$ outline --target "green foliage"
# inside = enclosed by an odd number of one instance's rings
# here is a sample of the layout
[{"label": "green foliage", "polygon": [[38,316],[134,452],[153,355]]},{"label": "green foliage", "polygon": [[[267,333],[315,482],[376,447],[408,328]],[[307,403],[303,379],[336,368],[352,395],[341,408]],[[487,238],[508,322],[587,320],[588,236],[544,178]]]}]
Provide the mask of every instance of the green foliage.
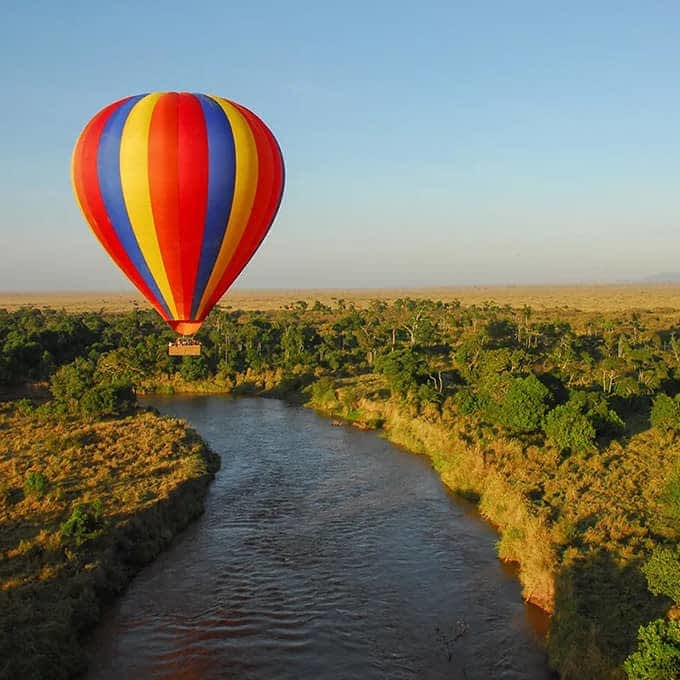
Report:
[{"label": "green foliage", "polygon": [[22,398],[13,402],[13,406],[18,413],[23,416],[27,416],[31,414],[34,410],[34,406],[31,400],[26,398]]},{"label": "green foliage", "polygon": [[190,382],[193,381],[205,379],[208,375],[208,368],[204,357],[200,356],[196,357],[186,356],[181,359],[180,373],[183,379]]},{"label": "green foliage", "polygon": [[86,391],[94,385],[94,375],[95,367],[93,363],[85,359],[78,358],[71,363],[60,368],[51,378],[51,392],[55,400],[70,405],[77,404]]},{"label": "green foliage", "polygon": [[480,406],[473,390],[469,387],[461,387],[455,394],[453,398],[457,409],[459,412],[465,415],[471,415],[479,410]]},{"label": "green foliage", "polygon": [[51,379],[51,389],[54,400],[53,404],[41,408],[45,415],[58,415],[65,412],[75,414],[77,413],[96,418],[118,416],[131,412],[136,407],[136,397],[132,385],[128,382],[121,382],[117,375],[112,376],[114,382],[106,382],[107,378],[98,374],[93,362],[81,359],[77,360],[58,369]]},{"label": "green foliage", "polygon": [[91,417],[117,417],[132,412],[136,405],[136,397],[131,384],[103,384],[92,387],[83,394],[79,402],[79,408],[82,413]]},{"label": "green foliage", "polygon": [[548,438],[556,447],[565,452],[577,453],[586,451],[594,445],[597,436],[615,436],[623,431],[624,423],[615,411],[610,408],[606,397],[602,393],[594,392],[574,391],[566,404],[559,405],[547,414],[543,427],[545,433]]},{"label": "green foliage", "polygon": [[437,406],[441,404],[442,400],[442,395],[429,383],[419,384],[413,396],[418,405],[428,404]]},{"label": "green foliage", "polygon": [[501,423],[513,432],[518,433],[527,433],[539,430],[545,414],[548,408],[549,391],[533,374],[526,377],[513,379],[503,399],[499,413]]},{"label": "green foliage", "polygon": [[680,532],[680,471],[676,468],[667,483],[662,495],[661,499],[663,503],[665,511],[673,523],[677,531]]},{"label": "green foliage", "polygon": [[680,544],[672,548],[665,546],[659,546],[655,548],[651,556],[642,569],[647,579],[649,589],[653,594],[666,596],[672,599],[676,605],[680,605]]},{"label": "green foliage", "polygon": [[311,385],[311,394],[312,402],[320,406],[328,406],[336,402],[336,395],[333,381],[327,377],[322,377]]},{"label": "green foliage", "polygon": [[623,666],[629,680],[669,680],[680,677],[680,621],[668,621],[657,619],[639,629],[637,650],[626,659]]},{"label": "green foliage", "polygon": [[351,418],[358,405],[359,394],[358,394],[357,390],[351,387],[346,387],[339,392],[339,401],[343,408],[343,413],[345,417]]},{"label": "green foliage", "polygon": [[419,381],[425,369],[425,365],[422,355],[410,348],[390,352],[376,361],[376,369],[385,375],[393,393],[403,396],[410,390],[417,387]]},{"label": "green foliage", "polygon": [[36,472],[27,473],[24,483],[24,492],[26,496],[31,496],[37,498],[41,498],[44,496],[47,486],[47,479],[42,473]]},{"label": "green foliage", "polygon": [[60,525],[61,531],[63,536],[74,539],[76,545],[80,545],[85,541],[96,536],[103,526],[103,503],[99,500],[92,503],[83,503],[76,505],[68,519]]},{"label": "green foliage", "polygon": [[610,407],[607,397],[602,392],[590,392],[588,393],[581,392],[573,394],[572,398],[578,401],[582,399],[583,409],[596,430],[597,436],[608,437],[616,437],[623,433],[625,426],[623,421],[615,410]]},{"label": "green foliage", "polygon": [[568,403],[558,406],[548,413],[544,425],[544,430],[547,437],[558,449],[571,453],[578,453],[588,450],[594,443],[596,435],[595,429],[587,416],[582,413],[574,404]]},{"label": "green foliage", "polygon": [[680,402],[677,398],[673,399],[664,394],[660,394],[654,399],[650,417],[650,421],[653,426],[664,431],[680,431]]}]

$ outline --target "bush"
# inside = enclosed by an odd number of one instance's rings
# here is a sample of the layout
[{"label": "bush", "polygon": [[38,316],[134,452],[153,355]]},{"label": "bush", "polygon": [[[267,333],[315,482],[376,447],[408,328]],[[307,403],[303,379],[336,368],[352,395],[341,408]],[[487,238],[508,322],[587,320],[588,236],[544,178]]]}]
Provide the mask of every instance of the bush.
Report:
[{"label": "bush", "polygon": [[43,474],[36,472],[31,472],[26,477],[24,483],[24,492],[26,496],[32,496],[37,498],[41,498],[44,496],[47,486],[47,479]]},{"label": "bush", "polygon": [[594,443],[596,435],[596,430],[586,415],[582,413],[572,404],[568,403],[557,407],[548,413],[544,425],[544,431],[549,440],[561,451],[572,453],[578,453],[588,450]]},{"label": "bush", "polygon": [[650,421],[653,426],[664,431],[676,431],[680,430],[680,403],[677,399],[673,399],[664,394],[660,394],[654,399],[650,415]]},{"label": "bush", "polygon": [[650,558],[642,568],[647,580],[650,591],[656,595],[666,595],[674,601],[676,605],[680,604],[680,544],[672,548],[661,546],[655,548]]},{"label": "bush", "polygon": [[15,409],[18,414],[22,416],[28,416],[33,412],[34,408],[33,404],[31,400],[26,398],[23,398],[18,400],[13,403]]},{"label": "bush", "polygon": [[502,424],[515,433],[529,433],[539,430],[548,407],[547,401],[550,395],[549,391],[534,374],[525,377],[513,379],[500,406],[499,416]]},{"label": "bush", "polygon": [[102,502],[98,500],[90,504],[79,504],[75,507],[70,516],[66,521],[61,524],[61,531],[64,536],[75,539],[76,544],[80,545],[86,540],[96,536],[103,526],[103,506]]},{"label": "bush", "polygon": [[118,384],[108,385],[104,384],[95,386],[84,393],[79,402],[79,408],[83,414],[96,417],[125,415],[133,410],[136,405],[136,397],[130,384]]},{"label": "bush", "polygon": [[336,396],[333,381],[326,377],[322,377],[311,385],[311,395],[313,403],[326,406],[336,402]]},{"label": "bush", "polygon": [[453,398],[454,404],[459,412],[464,415],[470,415],[479,410],[480,406],[474,391],[469,387],[463,387],[456,392]]},{"label": "bush", "polygon": [[568,451],[574,453],[585,451],[593,445],[597,436],[615,436],[623,432],[625,425],[617,413],[610,406],[606,396],[598,392],[573,391],[566,404],[560,405],[551,411],[546,417],[543,428],[546,435],[550,441],[562,451]]},{"label": "bush", "polygon": [[61,402],[68,404],[72,404],[79,401],[86,391],[94,385],[94,372],[95,368],[92,362],[79,358],[72,362],[62,367],[52,376],[50,389],[55,400]]},{"label": "bush", "polygon": [[375,363],[376,369],[385,375],[389,383],[392,393],[405,396],[408,391],[416,387],[425,369],[425,363],[421,355],[411,349],[393,350],[386,355],[377,359]]},{"label": "bush", "polygon": [[414,397],[419,406],[430,404],[438,407],[441,403],[443,399],[442,395],[430,384],[425,383],[418,386],[417,390],[415,390]]},{"label": "bush", "polygon": [[667,680],[680,677],[680,621],[667,621],[658,619],[638,629],[638,649],[625,660],[623,667],[630,680]]},{"label": "bush", "polygon": [[661,497],[666,513],[672,521],[678,531],[680,531],[680,473],[676,470],[671,477],[666,486]]},{"label": "bush", "polygon": [[595,429],[597,436],[608,437],[616,437],[623,433],[625,429],[625,424],[616,411],[611,408],[606,396],[598,392],[586,393],[585,406],[585,412],[590,421]]},{"label": "bush", "polygon": [[193,357],[184,356],[182,360],[180,368],[180,374],[185,381],[190,382],[204,379],[208,377],[209,373],[207,365],[203,356]]}]

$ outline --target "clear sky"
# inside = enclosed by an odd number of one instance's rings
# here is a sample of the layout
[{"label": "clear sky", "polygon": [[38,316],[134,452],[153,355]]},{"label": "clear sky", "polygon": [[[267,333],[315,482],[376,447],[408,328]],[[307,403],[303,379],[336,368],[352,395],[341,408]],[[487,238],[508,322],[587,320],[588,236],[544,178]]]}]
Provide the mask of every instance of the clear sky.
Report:
[{"label": "clear sky", "polygon": [[287,183],[281,210],[267,239],[236,285],[243,287],[357,287],[628,280],[680,269],[680,4],[675,0],[559,2],[418,2],[351,0],[340,2],[170,2],[42,2],[10,0],[4,3],[0,28],[0,290],[126,289],[127,281],[100,249],[75,206],[69,183],[70,152],[81,127],[103,106],[123,96],[154,90],[184,90],[214,93],[241,102],[259,114],[278,137],[286,160]]}]

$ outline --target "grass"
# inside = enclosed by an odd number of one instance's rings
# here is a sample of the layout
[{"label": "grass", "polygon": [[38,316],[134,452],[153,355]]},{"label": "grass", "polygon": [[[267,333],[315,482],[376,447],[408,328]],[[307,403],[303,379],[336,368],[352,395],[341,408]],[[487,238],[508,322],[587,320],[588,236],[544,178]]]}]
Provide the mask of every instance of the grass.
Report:
[{"label": "grass", "polygon": [[[317,300],[334,308],[339,300],[364,308],[373,300],[378,298],[387,302],[406,297],[441,300],[445,302],[459,300],[466,305],[481,305],[489,301],[516,308],[528,305],[540,310],[570,309],[586,312],[620,312],[638,310],[652,310],[663,313],[680,309],[680,285],[668,283],[648,284],[596,284],[439,287],[371,289],[230,290],[222,299],[219,305],[236,309],[269,311],[280,309],[301,299],[311,305]],[[144,298],[135,291],[125,292],[94,292],[26,293],[0,292],[0,307],[10,311],[26,306],[55,308],[75,312],[91,311],[120,312],[130,311],[136,307],[150,308]]]},{"label": "grass", "polygon": [[174,535],[202,511],[202,500],[209,482],[220,462],[182,421],[144,413],[117,420],[87,423],[79,420],[47,421],[34,414],[19,414],[11,404],[0,405],[0,613],[0,678],[66,678],[85,669],[78,636],[98,619],[102,603],[125,587],[132,574],[167,545]]}]

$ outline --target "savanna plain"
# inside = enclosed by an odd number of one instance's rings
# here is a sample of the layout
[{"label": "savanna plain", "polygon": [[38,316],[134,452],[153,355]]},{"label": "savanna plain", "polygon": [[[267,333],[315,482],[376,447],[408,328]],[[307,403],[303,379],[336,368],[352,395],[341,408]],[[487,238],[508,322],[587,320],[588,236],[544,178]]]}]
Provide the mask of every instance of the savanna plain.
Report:
[{"label": "savanna plain", "polygon": [[481,513],[498,529],[498,558],[517,564],[524,597],[552,615],[546,645],[550,665],[564,678],[680,678],[680,285],[486,287],[404,290],[237,291],[226,296],[198,332],[202,356],[173,358],[166,353],[173,335],[142,299],[131,293],[0,294],[0,678],[70,678],[84,671],[82,636],[129,580],[203,510],[203,498],[220,461],[186,424],[139,407],[136,396],[146,393],[225,393],[276,397],[302,403],[334,419],[376,431],[413,452],[426,454],[450,490],[476,502]]}]

